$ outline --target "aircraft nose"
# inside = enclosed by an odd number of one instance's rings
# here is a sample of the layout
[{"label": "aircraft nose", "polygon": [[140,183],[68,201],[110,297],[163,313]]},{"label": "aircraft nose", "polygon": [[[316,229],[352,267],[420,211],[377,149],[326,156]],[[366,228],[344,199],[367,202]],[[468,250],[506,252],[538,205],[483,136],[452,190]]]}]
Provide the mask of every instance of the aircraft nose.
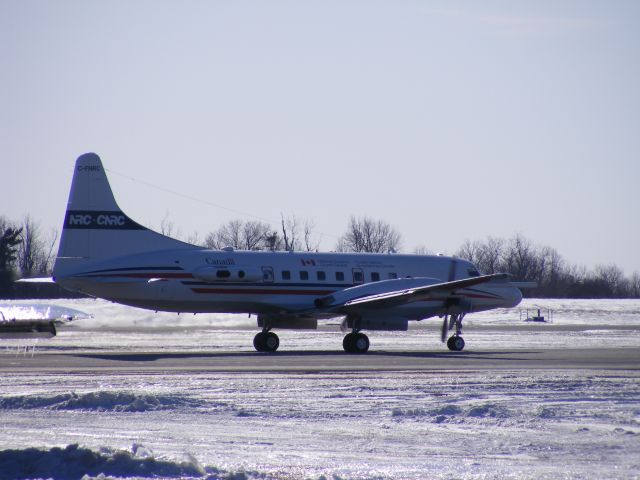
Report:
[{"label": "aircraft nose", "polygon": [[517,306],[521,302],[522,298],[522,293],[519,289],[514,287],[509,288],[504,297],[505,302],[504,306],[507,308],[511,308]]}]

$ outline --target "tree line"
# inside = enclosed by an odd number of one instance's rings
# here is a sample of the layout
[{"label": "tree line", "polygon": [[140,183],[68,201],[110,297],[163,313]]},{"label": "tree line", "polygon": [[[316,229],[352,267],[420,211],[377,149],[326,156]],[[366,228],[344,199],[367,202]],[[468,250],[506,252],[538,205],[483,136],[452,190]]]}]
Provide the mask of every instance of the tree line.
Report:
[{"label": "tree line", "polygon": [[[566,298],[640,298],[640,273],[636,272],[627,278],[617,265],[598,265],[592,270],[569,263],[552,247],[537,245],[518,233],[509,239],[489,237],[483,240],[467,240],[455,251],[454,256],[472,261],[482,273],[488,274],[501,272],[510,273],[515,281],[535,281],[538,287],[524,292],[529,297]],[[39,286],[22,285],[16,293],[15,279],[51,275],[58,237],[54,229],[46,235],[37,222],[27,215],[19,222],[12,222],[0,215],[0,297],[57,295],[56,291]],[[240,250],[291,251],[319,251],[321,235],[316,232],[314,221],[283,215],[277,228],[264,221],[234,219],[209,232],[202,241],[196,233],[184,239],[188,242],[217,250],[228,246]],[[350,216],[345,232],[336,241],[333,251],[344,252],[393,253],[402,251],[402,236],[391,224],[375,218]],[[170,236],[181,237],[166,215],[160,226],[161,233]],[[434,253],[425,245],[414,248],[413,253],[420,254]]]},{"label": "tree line", "polygon": [[640,298],[640,273],[634,272],[628,279],[620,268],[613,264],[597,266],[592,270],[569,263],[554,248],[536,245],[519,234],[507,239],[488,237],[482,241],[466,241],[456,252],[456,256],[470,260],[485,274],[504,272],[512,275],[514,280],[536,281],[539,287],[525,292],[529,297],[557,298]]}]

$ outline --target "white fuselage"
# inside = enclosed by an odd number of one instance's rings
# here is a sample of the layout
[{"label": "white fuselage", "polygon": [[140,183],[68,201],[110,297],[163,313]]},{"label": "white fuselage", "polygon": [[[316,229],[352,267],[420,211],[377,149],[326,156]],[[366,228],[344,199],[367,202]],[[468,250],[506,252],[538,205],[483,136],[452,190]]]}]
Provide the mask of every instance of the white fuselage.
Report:
[{"label": "white fuselage", "polygon": [[[81,270],[69,271],[55,280],[63,286],[120,303],[155,310],[199,313],[204,312],[247,313],[280,315],[306,311],[313,307],[316,299],[353,286],[366,284],[361,290],[376,294],[378,285],[382,291],[389,290],[389,280],[399,288],[409,288],[412,280],[428,278],[442,282],[472,277],[479,274],[470,262],[450,257],[388,254],[301,253],[277,252],[227,251],[198,249],[192,250],[177,249],[117,257],[93,264],[82,263]],[[507,283],[488,283],[465,289],[460,292],[471,306],[466,311],[481,311],[493,308],[515,306],[521,299],[521,292]],[[396,306],[392,314],[413,320],[419,320],[443,313],[442,298]]]}]

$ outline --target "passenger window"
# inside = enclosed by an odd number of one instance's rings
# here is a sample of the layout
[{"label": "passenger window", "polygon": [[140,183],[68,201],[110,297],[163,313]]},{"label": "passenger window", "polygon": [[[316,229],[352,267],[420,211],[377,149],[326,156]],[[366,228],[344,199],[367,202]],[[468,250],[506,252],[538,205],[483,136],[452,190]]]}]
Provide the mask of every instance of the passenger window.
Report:
[{"label": "passenger window", "polygon": [[376,282],[380,280],[380,274],[377,272],[372,272],[371,275],[371,280],[372,282]]},{"label": "passenger window", "polygon": [[263,277],[263,282],[272,283],[274,280],[274,272],[272,267],[262,267]]},{"label": "passenger window", "polygon": [[321,281],[325,281],[326,279],[326,275],[324,271],[317,271],[317,280]]},{"label": "passenger window", "polygon": [[344,281],[344,273],[342,272],[337,272],[336,271],[335,276],[336,281]]},{"label": "passenger window", "polygon": [[362,271],[355,271],[354,269],[353,275],[354,283],[363,283],[364,281],[364,275]]},{"label": "passenger window", "polygon": [[289,280],[291,279],[291,275],[290,271],[282,271],[282,279],[285,280]]},{"label": "passenger window", "polygon": [[300,271],[300,280],[305,280],[305,281],[309,279],[309,275],[308,271]]},{"label": "passenger window", "polygon": [[388,278],[391,279],[396,279],[398,278],[397,273],[391,272],[388,274]]}]

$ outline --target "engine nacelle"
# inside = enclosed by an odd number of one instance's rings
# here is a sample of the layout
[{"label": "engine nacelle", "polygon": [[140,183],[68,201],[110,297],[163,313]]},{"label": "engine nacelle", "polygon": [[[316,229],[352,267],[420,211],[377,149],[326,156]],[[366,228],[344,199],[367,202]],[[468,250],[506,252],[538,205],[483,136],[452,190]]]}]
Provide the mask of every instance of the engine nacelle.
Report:
[{"label": "engine nacelle", "polygon": [[316,318],[303,316],[282,316],[274,317],[266,315],[258,315],[257,323],[260,328],[296,329],[315,330],[317,329],[318,322]]},{"label": "engine nacelle", "polygon": [[382,315],[378,316],[372,315],[363,316],[355,315],[349,315],[343,320],[342,327],[343,330],[360,329],[384,331],[408,331],[408,319],[401,317],[393,317]]},{"label": "engine nacelle", "polygon": [[199,280],[212,283],[217,282],[254,282],[262,280],[262,272],[251,268],[245,268],[241,266],[204,266],[195,269],[192,273],[193,277]]}]

